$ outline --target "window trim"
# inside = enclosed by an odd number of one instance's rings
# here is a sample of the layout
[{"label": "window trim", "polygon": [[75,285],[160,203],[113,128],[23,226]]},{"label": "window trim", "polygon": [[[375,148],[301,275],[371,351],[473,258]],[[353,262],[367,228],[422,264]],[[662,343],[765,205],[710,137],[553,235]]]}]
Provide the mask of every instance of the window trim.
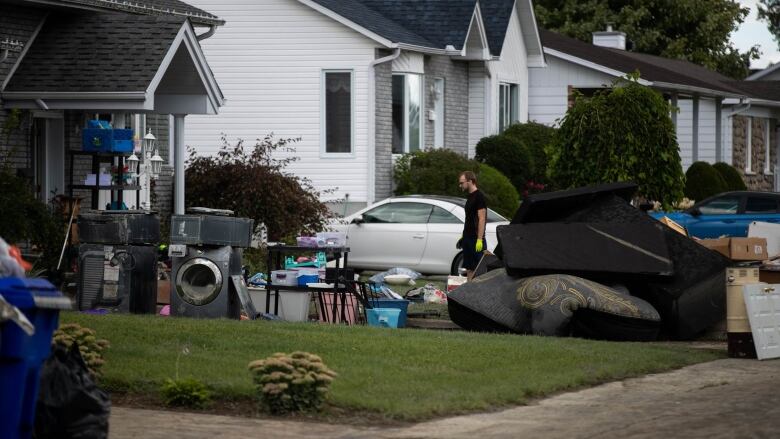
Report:
[{"label": "window trim", "polygon": [[[355,120],[356,110],[355,105],[356,101],[355,94],[355,74],[354,69],[333,69],[330,68],[321,70],[320,79],[320,158],[327,159],[356,158],[355,131]],[[326,112],[327,108],[326,81],[326,75],[329,73],[350,73],[350,152],[327,152],[327,125]]]},{"label": "window trim", "polygon": [[747,121],[746,126],[746,133],[745,148],[746,152],[745,171],[746,174],[753,174],[752,167],[752,124],[753,118],[750,116],[746,116]]},{"label": "window trim", "polygon": [[[399,76],[404,77],[404,113],[403,128],[404,130],[403,149],[402,153],[392,152],[393,155],[399,156],[410,152],[409,116],[409,104],[410,90],[408,76],[417,76],[420,81],[420,100],[419,123],[420,130],[419,137],[419,151],[425,150],[425,120],[424,116],[426,108],[425,103],[425,74],[405,72],[392,72],[392,77]],[[391,79],[391,88],[392,86],[392,78]],[[392,123],[392,115],[391,117],[391,125]]]},{"label": "window trim", "polygon": [[771,119],[766,117],[765,122],[766,123],[765,130],[765,138],[764,142],[765,148],[765,161],[764,174],[769,175],[773,174],[770,161],[771,159]]},{"label": "window trim", "polygon": [[[498,116],[497,120],[498,124],[498,133],[501,133],[513,124],[519,122],[520,114],[519,102],[520,100],[520,92],[519,83],[507,81],[499,81],[498,106],[497,110]],[[510,104],[505,106],[504,112],[502,114],[501,107],[502,101],[501,96],[502,88],[506,87],[505,100],[505,104]],[[502,130],[502,120],[505,115],[507,119],[505,125]]]}]

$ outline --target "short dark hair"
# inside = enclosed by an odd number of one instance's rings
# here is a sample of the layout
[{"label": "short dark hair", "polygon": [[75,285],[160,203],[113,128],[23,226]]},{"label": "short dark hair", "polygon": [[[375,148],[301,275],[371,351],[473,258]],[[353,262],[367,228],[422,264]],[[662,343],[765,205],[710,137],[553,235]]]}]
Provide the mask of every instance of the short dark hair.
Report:
[{"label": "short dark hair", "polygon": [[477,178],[474,172],[470,171],[463,171],[459,176],[460,178],[460,176],[464,177],[467,181],[470,181],[477,185]]}]

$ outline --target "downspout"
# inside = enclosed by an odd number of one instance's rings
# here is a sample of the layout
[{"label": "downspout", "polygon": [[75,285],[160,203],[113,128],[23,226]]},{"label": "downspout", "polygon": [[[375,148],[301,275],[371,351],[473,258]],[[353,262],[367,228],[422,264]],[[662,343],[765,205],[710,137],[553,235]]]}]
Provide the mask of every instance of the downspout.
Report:
[{"label": "downspout", "polygon": [[375,116],[376,106],[376,92],[375,67],[380,64],[392,61],[400,56],[401,52],[401,48],[396,48],[393,54],[385,57],[373,60],[368,64],[368,163],[368,192],[366,200],[368,205],[373,204],[375,200],[376,188],[376,162],[376,139]]},{"label": "downspout", "polygon": [[196,35],[196,40],[201,41],[213,36],[216,30],[216,25],[209,25],[209,30],[199,35]]}]

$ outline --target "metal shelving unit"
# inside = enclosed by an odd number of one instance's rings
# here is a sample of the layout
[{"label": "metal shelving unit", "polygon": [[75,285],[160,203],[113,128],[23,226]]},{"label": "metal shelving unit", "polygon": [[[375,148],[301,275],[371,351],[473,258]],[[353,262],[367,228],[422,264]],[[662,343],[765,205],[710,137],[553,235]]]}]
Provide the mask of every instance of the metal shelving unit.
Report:
[{"label": "metal shelving unit", "polygon": [[[123,181],[125,175],[123,172],[125,157],[130,153],[120,152],[111,153],[109,152],[101,152],[79,151],[67,151],[70,158],[69,183],[69,196],[73,198],[73,190],[78,189],[86,189],[91,190],[91,208],[95,210],[99,208],[98,204],[99,190],[111,190],[111,203],[115,201],[121,206],[123,202],[123,190],[139,190],[140,186],[136,185],[122,184],[100,185],[100,163],[110,163],[114,165],[115,158],[118,162],[118,181]],[[91,164],[91,171],[96,177],[96,182],[94,185],[80,184],[73,184],[74,162],[75,156],[90,156],[92,161]],[[113,195],[116,190],[116,199]]]}]

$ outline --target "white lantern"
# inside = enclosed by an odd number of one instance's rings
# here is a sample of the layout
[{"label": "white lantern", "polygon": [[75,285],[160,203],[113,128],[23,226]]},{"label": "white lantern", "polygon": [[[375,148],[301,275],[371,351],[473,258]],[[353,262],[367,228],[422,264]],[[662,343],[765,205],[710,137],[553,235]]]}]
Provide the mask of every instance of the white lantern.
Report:
[{"label": "white lantern", "polygon": [[161,171],[164,160],[163,160],[155,150],[154,155],[151,159],[152,177],[154,178],[158,178]]},{"label": "white lantern", "polygon": [[144,145],[144,153],[146,157],[149,157],[156,148],[156,138],[151,132],[151,128],[149,128],[148,133],[143,137]]},{"label": "white lantern", "polygon": [[139,162],[139,158],[135,155],[134,151],[129,158],[127,160],[127,164],[129,173],[135,175],[137,174],[138,170]]}]

